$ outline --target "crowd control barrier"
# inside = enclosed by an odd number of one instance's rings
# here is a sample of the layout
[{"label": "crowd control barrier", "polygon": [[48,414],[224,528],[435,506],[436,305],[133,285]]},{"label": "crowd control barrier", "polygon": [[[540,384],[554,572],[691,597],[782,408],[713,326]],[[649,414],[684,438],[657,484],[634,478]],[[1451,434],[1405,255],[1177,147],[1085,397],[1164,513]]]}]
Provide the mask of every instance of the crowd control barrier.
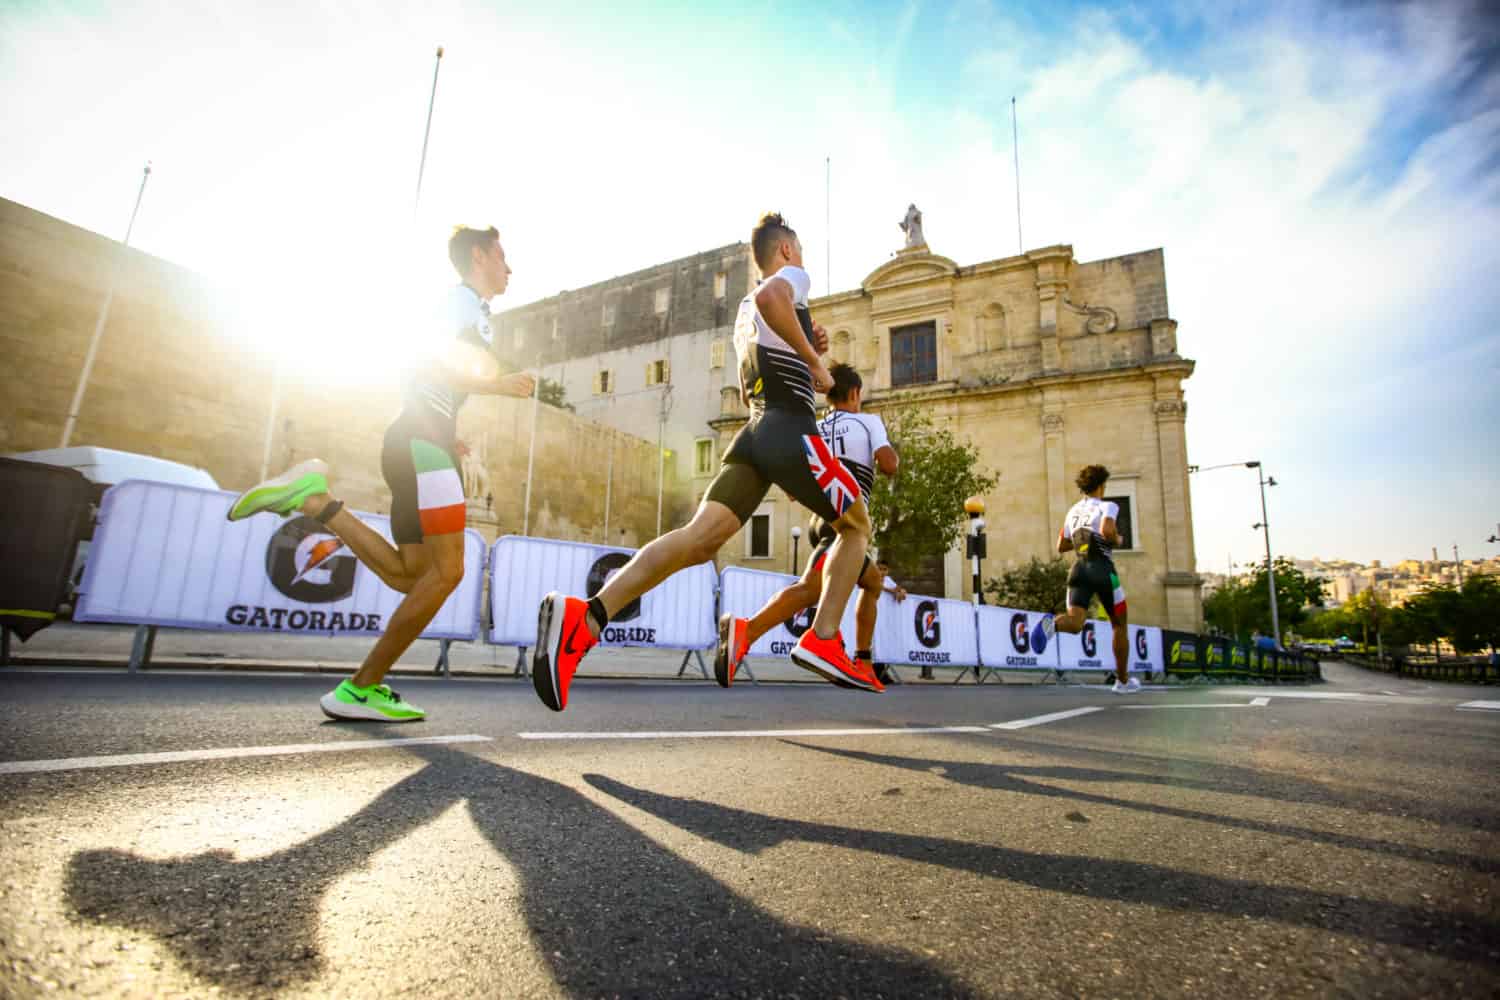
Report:
[{"label": "crowd control barrier", "polygon": [[[127,481],[106,490],[74,620],[185,628],[318,635],[379,634],[403,595],[389,588],[323,525],[308,517],[256,516],[233,524],[225,519],[233,493],[144,481]],[[479,638],[484,540],[476,531],[465,531],[465,576],[421,636],[428,639],[473,640]],[[361,513],[357,517],[390,540],[389,518]]]},{"label": "crowd control barrier", "polygon": [[[491,611],[490,643],[530,648],[536,640],[539,603],[550,590],[577,597],[593,597],[636,551],[631,549],[519,536],[503,536],[494,543],[490,553]],[[602,645],[684,650],[683,670],[692,656],[717,643],[716,616],[717,574],[712,563],[703,563],[675,574],[618,613],[600,636]],[[697,657],[700,672],[708,676],[700,653]]]},{"label": "crowd control barrier", "polygon": [[[980,661],[973,605],[962,601],[911,594],[899,603],[889,591],[880,596],[873,652],[875,661],[895,665],[958,667],[963,670],[979,666]],[[846,640],[853,635],[845,631]]]},{"label": "crowd control barrier", "polygon": [[[720,574],[720,613],[748,619],[755,616],[774,594],[797,581],[798,577],[786,574],[730,566]],[[810,627],[816,612],[816,605],[798,612],[773,628],[750,646],[749,656],[787,658],[793,646]],[[841,625],[846,644],[852,646],[855,640],[855,610],[859,593],[857,587],[846,606]]]},{"label": "crowd control barrier", "polygon": [[1036,627],[1046,613],[1002,607],[982,605],[976,609],[978,654],[981,667],[979,678],[981,683],[988,672],[1004,670],[1031,670],[1056,671],[1058,663],[1056,638],[1049,640],[1043,636],[1040,646],[1036,642]]},{"label": "crowd control barrier", "polygon": [[0,640],[0,663],[8,659],[10,633],[18,634],[23,641],[55,620],[59,605],[66,599],[70,573],[78,539],[87,521],[91,494],[91,483],[76,470],[16,459],[0,459],[0,496],[4,496],[4,512],[0,522]]}]

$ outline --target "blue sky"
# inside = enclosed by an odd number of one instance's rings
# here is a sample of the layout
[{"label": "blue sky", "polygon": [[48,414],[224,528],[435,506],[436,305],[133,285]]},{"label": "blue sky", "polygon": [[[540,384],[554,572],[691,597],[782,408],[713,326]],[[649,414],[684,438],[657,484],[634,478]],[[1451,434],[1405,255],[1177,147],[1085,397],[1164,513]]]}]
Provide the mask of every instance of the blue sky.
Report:
[{"label": "blue sky", "polygon": [[[407,300],[448,279],[439,246],[455,220],[498,223],[517,271],[505,304],[517,304],[741,238],[757,212],[776,206],[800,226],[817,290],[852,288],[900,245],[896,224],[909,201],[922,207],[932,249],[967,264],[1017,249],[1009,98],[1018,97],[1025,245],[1072,244],[1080,261],[1162,246],[1181,347],[1199,366],[1187,384],[1190,461],[1205,465],[1258,457],[1281,484],[1269,497],[1277,552],[1358,559],[1500,552],[1483,541],[1500,523],[1500,281],[1500,22],[1476,3],[923,3],[564,5],[342,2],[199,6],[128,0],[115,4],[25,2],[0,8],[0,194],[100,232],[121,236],[145,159],[155,168],[133,242],[240,292],[245,334],[270,351],[316,327],[318,343],[375,345],[350,379],[373,377]],[[1228,470],[1195,477],[1193,499],[1200,570],[1257,557],[1259,505],[1253,473]],[[446,46],[422,203],[414,218],[411,202],[435,45]],[[831,261],[825,251],[825,156],[832,156]]]}]

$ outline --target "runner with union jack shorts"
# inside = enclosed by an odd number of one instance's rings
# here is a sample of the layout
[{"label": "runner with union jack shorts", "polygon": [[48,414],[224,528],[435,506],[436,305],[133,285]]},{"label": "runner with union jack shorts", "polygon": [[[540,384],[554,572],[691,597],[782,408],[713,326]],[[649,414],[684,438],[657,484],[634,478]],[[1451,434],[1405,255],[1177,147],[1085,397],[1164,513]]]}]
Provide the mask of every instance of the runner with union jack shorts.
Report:
[{"label": "runner with union jack shorts", "polygon": [[815,392],[826,392],[834,383],[819,356],[827,347],[826,335],[806,307],[812,281],[802,266],[802,247],[796,234],[778,213],[762,216],[752,233],[752,249],[763,280],[741,301],[734,332],[742,400],[749,405],[750,417],[724,454],[721,468],[690,523],[645,545],[591,600],[550,593],[541,603],[533,662],[534,685],[539,698],[554,711],[563,711],[577,666],[614,614],[680,569],[710,560],[748,521],[774,485],[830,525],[837,536],[823,567],[823,598],[812,626],[790,653],[795,663],[832,681],[875,693],[884,689],[871,671],[851,661],[838,628],[869,545],[871,522],[858,482],[822,440],[816,421]]}]

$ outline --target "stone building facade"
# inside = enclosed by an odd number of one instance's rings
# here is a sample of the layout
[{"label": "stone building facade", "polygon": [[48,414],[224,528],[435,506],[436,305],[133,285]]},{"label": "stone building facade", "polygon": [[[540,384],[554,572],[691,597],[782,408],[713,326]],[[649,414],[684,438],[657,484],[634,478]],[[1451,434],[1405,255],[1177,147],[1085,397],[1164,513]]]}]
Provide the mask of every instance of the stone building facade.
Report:
[{"label": "stone building facade", "polygon": [[[566,402],[581,415],[654,442],[660,435],[663,451],[662,482],[699,497],[717,468],[718,436],[709,423],[720,414],[722,388],[738,384],[731,331],[738,306],[758,277],[748,243],[734,243],[555,296],[498,314],[498,352],[515,366],[533,368],[564,386]],[[670,529],[677,521],[664,515],[663,529]]]},{"label": "stone building facade", "polygon": [[[1153,250],[1092,262],[1077,262],[1069,246],[1052,246],[964,267],[921,246],[906,249],[876,269],[855,289],[812,301],[813,316],[830,332],[832,359],[851,363],[864,374],[866,409],[879,413],[916,405],[978,449],[981,465],[1000,479],[986,500],[989,541],[986,576],[1005,565],[1051,555],[1060,523],[1078,494],[1072,478],[1084,464],[1102,463],[1113,471],[1106,493],[1128,509],[1131,544],[1116,551],[1133,622],[1193,630],[1201,624],[1201,600],[1195,562],[1187,470],[1183,384],[1195,365],[1178,353],[1175,321],[1169,317],[1163,252]],[[806,519],[777,489],[759,512],[774,539]],[[971,596],[970,578],[958,549],[944,554],[938,577],[947,596]],[[726,390],[714,425],[722,448],[747,418],[736,393]],[[724,549],[724,562],[766,568],[767,560],[748,558],[751,525]]]},{"label": "stone building facade", "polygon": [[[330,389],[316,367],[284,353],[278,380],[276,355],[239,319],[233,297],[190,271],[12,202],[0,200],[0,354],[6,361],[0,404],[0,454],[56,448],[112,270],[118,268],[117,289],[71,443],[142,453],[205,468],[225,490],[245,488],[258,478],[269,424],[272,471],[314,455],[331,463],[337,493],[358,510],[388,513],[390,498],[379,469],[383,431],[401,406],[394,376]],[[472,524],[489,537],[522,531],[533,414],[538,418],[529,523],[532,535],[638,546],[655,535],[657,444],[568,411],[527,400],[474,396],[461,412],[459,434],[472,453],[466,461]],[[667,497],[675,517],[692,501],[681,485]]]}]

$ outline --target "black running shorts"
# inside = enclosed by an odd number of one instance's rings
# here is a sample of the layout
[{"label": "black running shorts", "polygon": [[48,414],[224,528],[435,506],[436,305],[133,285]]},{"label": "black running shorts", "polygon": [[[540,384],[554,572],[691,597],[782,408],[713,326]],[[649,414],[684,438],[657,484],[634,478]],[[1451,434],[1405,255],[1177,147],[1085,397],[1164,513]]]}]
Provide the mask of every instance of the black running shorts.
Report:
[{"label": "black running shorts", "polygon": [[720,503],[732,509],[742,524],[748,521],[773,484],[781,488],[795,501],[830,523],[835,521],[860,498],[859,486],[851,473],[827,448],[811,415],[770,407],[751,419],[734,438],[724,456],[720,472],[707,491],[704,499]]},{"label": "black running shorts", "polygon": [[425,537],[464,531],[465,525],[465,502],[453,437],[429,420],[421,420],[404,414],[388,428],[384,439],[381,458],[382,473],[392,495],[390,518],[393,538],[398,545],[422,543]]},{"label": "black running shorts", "polygon": [[1126,597],[1112,560],[1096,557],[1076,560],[1069,573],[1067,584],[1067,605],[1088,610],[1092,598],[1097,597],[1112,620],[1126,614]]}]

